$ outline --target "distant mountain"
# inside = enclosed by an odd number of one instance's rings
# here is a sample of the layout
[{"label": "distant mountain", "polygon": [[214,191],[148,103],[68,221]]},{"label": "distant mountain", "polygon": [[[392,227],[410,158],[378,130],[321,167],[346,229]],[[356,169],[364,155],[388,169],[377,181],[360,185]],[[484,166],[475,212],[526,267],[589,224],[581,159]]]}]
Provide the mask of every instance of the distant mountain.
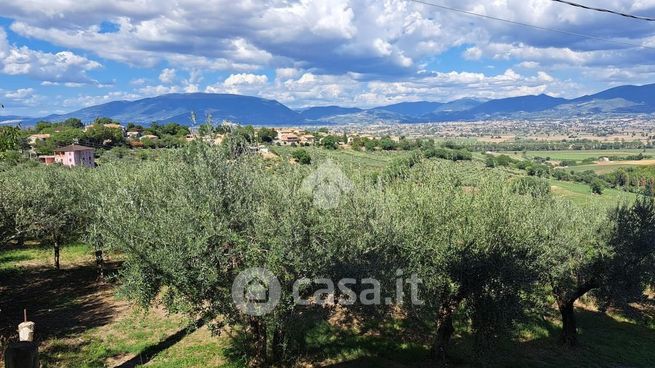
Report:
[{"label": "distant mountain", "polygon": [[443,104],[433,111],[436,113],[449,113],[453,112],[466,111],[474,108],[488,101],[489,100],[483,99],[464,98]]},{"label": "distant mountain", "polygon": [[60,121],[70,117],[76,117],[85,122],[90,122],[99,117],[108,117],[123,122],[147,123],[156,122],[176,122],[186,125],[192,125],[191,118],[191,111],[195,112],[198,123],[203,123],[207,114],[211,114],[213,121],[228,120],[244,124],[268,124],[272,125],[302,123],[304,119],[301,115],[276,101],[247,96],[224,94],[191,93],[193,94],[170,94],[133,101],[116,101],[87,108],[63,115],[52,115],[44,118],[45,120]]},{"label": "distant mountain", "polygon": [[356,113],[344,115],[340,115],[325,117],[321,118],[321,121],[330,124],[338,125],[345,124],[368,124],[391,123],[406,123],[419,121],[419,118],[383,110],[370,109]]},{"label": "distant mountain", "polygon": [[437,102],[420,101],[418,102],[406,102],[390,105],[378,107],[368,110],[379,111],[384,111],[402,115],[405,115],[413,117],[419,117],[426,114],[432,113],[444,104]]},{"label": "distant mountain", "polygon": [[343,115],[357,113],[364,111],[359,108],[350,108],[335,106],[321,106],[319,107],[311,107],[300,111],[300,115],[305,119],[312,120],[318,120],[322,118],[333,116]]},{"label": "distant mountain", "polygon": [[502,113],[525,112],[536,112],[546,110],[554,107],[566,102],[568,100],[561,98],[556,98],[544,94],[536,96],[526,96],[507,98],[488,101],[467,111],[474,115],[484,114],[493,115]]},{"label": "distant mountain", "polygon": [[25,126],[40,120],[60,121],[70,117],[77,117],[87,123],[98,117],[107,117],[126,123],[175,122],[191,126],[191,112],[195,111],[198,124],[204,121],[206,114],[211,114],[214,121],[228,120],[243,124],[280,126],[323,124],[427,123],[431,122],[505,119],[568,118],[598,114],[655,114],[655,84],[641,86],[623,86],[569,100],[546,95],[526,96],[489,100],[466,98],[444,103],[426,101],[406,102],[372,108],[367,110],[351,107],[330,106],[310,107],[296,112],[276,101],[242,95],[196,93],[190,94],[172,94],[132,101],[117,101],[90,107],[66,114],[49,116],[42,118],[23,119],[15,116],[0,117],[0,122],[4,120],[22,120]]},{"label": "distant mountain", "polygon": [[20,122],[24,120],[29,119],[24,117],[12,115],[9,115],[5,116],[0,116],[0,126],[6,126],[15,125]]},{"label": "distant mountain", "polygon": [[655,83],[650,85],[638,86],[629,85],[612,88],[596,94],[584,96],[570,101],[573,104],[582,104],[594,102],[613,100],[619,100],[626,101],[621,105],[612,110],[617,113],[650,113],[655,112]]},{"label": "distant mountain", "polygon": [[648,84],[650,85],[637,86],[629,85],[612,88],[593,95],[587,95],[570,101],[573,103],[584,102],[595,100],[607,100],[620,98],[631,102],[653,106],[655,106],[655,84]]}]

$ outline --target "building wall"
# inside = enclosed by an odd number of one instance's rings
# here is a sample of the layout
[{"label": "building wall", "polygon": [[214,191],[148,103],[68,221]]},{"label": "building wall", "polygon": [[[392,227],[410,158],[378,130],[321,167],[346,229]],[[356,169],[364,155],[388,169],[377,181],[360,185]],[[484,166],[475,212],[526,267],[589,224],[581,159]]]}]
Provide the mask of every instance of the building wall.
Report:
[{"label": "building wall", "polygon": [[55,162],[63,165],[68,167],[79,166],[91,167],[91,168],[95,167],[94,151],[90,150],[88,151],[59,152],[55,153]]}]

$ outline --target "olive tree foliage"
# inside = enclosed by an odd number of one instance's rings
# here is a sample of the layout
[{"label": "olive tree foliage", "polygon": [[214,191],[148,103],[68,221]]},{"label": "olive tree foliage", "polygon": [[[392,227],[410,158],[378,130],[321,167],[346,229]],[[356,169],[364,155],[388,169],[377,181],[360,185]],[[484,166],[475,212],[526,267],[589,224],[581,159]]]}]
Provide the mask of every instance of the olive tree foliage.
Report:
[{"label": "olive tree foliage", "polygon": [[536,269],[539,252],[537,232],[539,225],[535,203],[540,200],[532,196],[518,196],[508,188],[504,179],[482,176],[475,179],[477,186],[469,187],[462,185],[458,165],[435,162],[412,171],[413,176],[389,186],[386,195],[389,207],[393,208],[394,226],[398,231],[396,242],[398,261],[406,269],[405,273],[416,273],[423,282],[421,289],[424,306],[409,306],[423,320],[429,321],[429,328],[434,336],[432,354],[443,362],[449,341],[454,331],[453,320],[457,312],[469,318],[479,347],[483,347],[489,339],[509,329],[525,309],[527,302],[526,294],[539,278]]},{"label": "olive tree foliage", "polygon": [[10,185],[9,178],[0,170],[0,248],[8,245],[10,241],[15,240],[16,232],[15,220],[16,220],[14,203],[13,202],[13,191],[14,187]]},{"label": "olive tree foliage", "polygon": [[612,304],[623,308],[632,302],[644,301],[644,291],[655,286],[655,199],[646,197],[642,197],[630,205],[625,204],[618,207],[610,213],[611,225],[609,232],[609,242],[612,252],[607,273],[602,281],[605,286],[598,295],[599,299],[606,304]]},{"label": "olive tree foliage", "polygon": [[0,213],[2,217],[2,229],[3,243],[13,240],[19,243],[26,239],[31,239],[53,246],[55,267],[60,268],[59,252],[60,247],[70,241],[78,240],[83,235],[89,220],[88,212],[84,210],[80,197],[84,184],[84,169],[76,170],[54,166],[50,167],[40,166],[34,167],[20,166],[0,173],[0,190],[3,201],[0,205]]},{"label": "olive tree foliage", "polygon": [[[233,156],[235,151],[192,144],[177,156],[139,164],[138,170],[127,170],[119,165],[105,165],[97,171],[111,190],[100,191],[96,197],[97,217],[94,231],[106,247],[124,252],[127,259],[121,272],[125,292],[144,305],[161,301],[170,311],[182,311],[202,320],[218,333],[227,324],[237,327],[244,357],[254,357],[254,361],[262,364],[277,360],[290,361],[301,352],[311,307],[296,305],[292,297],[292,285],[297,279],[326,277],[338,270],[339,259],[344,258],[348,224],[362,219],[353,217],[342,218],[335,212],[322,210],[313,205],[312,196],[302,190],[302,181],[307,173],[306,168],[284,165],[268,168],[263,161],[248,155]],[[231,293],[232,284],[239,273],[252,267],[266,268],[278,278],[282,288],[280,303],[273,312],[263,316],[252,316],[242,313],[234,304]]]},{"label": "olive tree foliage", "polygon": [[631,204],[623,204],[610,211],[604,208],[581,208],[564,201],[550,201],[548,207],[543,208],[544,233],[539,236],[543,239],[543,253],[540,260],[544,274],[544,283],[550,286],[562,319],[561,343],[572,347],[578,343],[576,321],[574,307],[575,302],[587,295],[594,297],[601,307],[612,304],[625,306],[628,302],[641,300],[644,292],[652,283],[655,266],[655,207],[651,199],[643,198]]},{"label": "olive tree foliage", "polygon": [[560,339],[562,343],[572,346],[577,343],[577,334],[574,307],[575,302],[592,290],[601,286],[601,279],[606,272],[611,250],[606,240],[607,234],[606,229],[608,225],[607,210],[602,208],[581,208],[567,201],[552,200],[547,202],[540,208],[542,223],[540,238],[541,238],[542,253],[539,260],[541,264],[543,284],[548,286],[552,292],[562,319],[562,331]]}]

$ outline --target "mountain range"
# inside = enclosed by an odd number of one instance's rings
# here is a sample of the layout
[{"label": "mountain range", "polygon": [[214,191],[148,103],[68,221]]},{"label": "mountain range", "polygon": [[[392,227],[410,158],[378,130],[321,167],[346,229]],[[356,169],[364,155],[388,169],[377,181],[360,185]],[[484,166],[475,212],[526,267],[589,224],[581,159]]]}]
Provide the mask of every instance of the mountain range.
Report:
[{"label": "mountain range", "polygon": [[117,101],[90,107],[65,114],[44,116],[39,118],[23,118],[14,116],[0,117],[0,122],[20,119],[24,125],[30,125],[40,120],[61,121],[74,116],[87,124],[98,117],[108,117],[124,123],[131,122],[146,124],[153,122],[176,122],[186,125],[192,125],[191,112],[195,112],[199,124],[210,114],[214,122],[227,120],[244,124],[277,126],[292,125],[361,124],[380,123],[417,123],[504,119],[569,118],[602,114],[655,114],[655,84],[640,86],[620,86],[594,94],[572,99],[557,98],[543,94],[489,100],[466,98],[444,103],[426,101],[406,102],[366,109],[353,107],[323,106],[294,110],[274,100],[239,95],[198,93],[184,94],[170,94],[133,101]]}]

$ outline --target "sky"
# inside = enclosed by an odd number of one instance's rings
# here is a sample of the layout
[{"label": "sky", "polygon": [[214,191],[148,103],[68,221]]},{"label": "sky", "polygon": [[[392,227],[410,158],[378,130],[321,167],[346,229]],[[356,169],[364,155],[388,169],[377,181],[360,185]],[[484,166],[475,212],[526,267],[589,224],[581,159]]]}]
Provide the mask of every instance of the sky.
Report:
[{"label": "sky", "polygon": [[[0,102],[5,105],[0,115],[40,116],[71,111],[116,100],[132,100],[164,94],[198,92],[243,94],[277,100],[293,108],[331,105],[369,107],[407,101],[449,101],[464,97],[497,98],[543,93],[560,97],[576,97],[619,85],[655,83],[655,22],[641,21],[575,8],[548,0],[425,0],[436,4],[548,28],[594,36],[600,40],[539,30],[454,12],[405,0],[4,0],[0,2]],[[655,0],[578,0],[582,3],[643,16],[655,17]]]}]

